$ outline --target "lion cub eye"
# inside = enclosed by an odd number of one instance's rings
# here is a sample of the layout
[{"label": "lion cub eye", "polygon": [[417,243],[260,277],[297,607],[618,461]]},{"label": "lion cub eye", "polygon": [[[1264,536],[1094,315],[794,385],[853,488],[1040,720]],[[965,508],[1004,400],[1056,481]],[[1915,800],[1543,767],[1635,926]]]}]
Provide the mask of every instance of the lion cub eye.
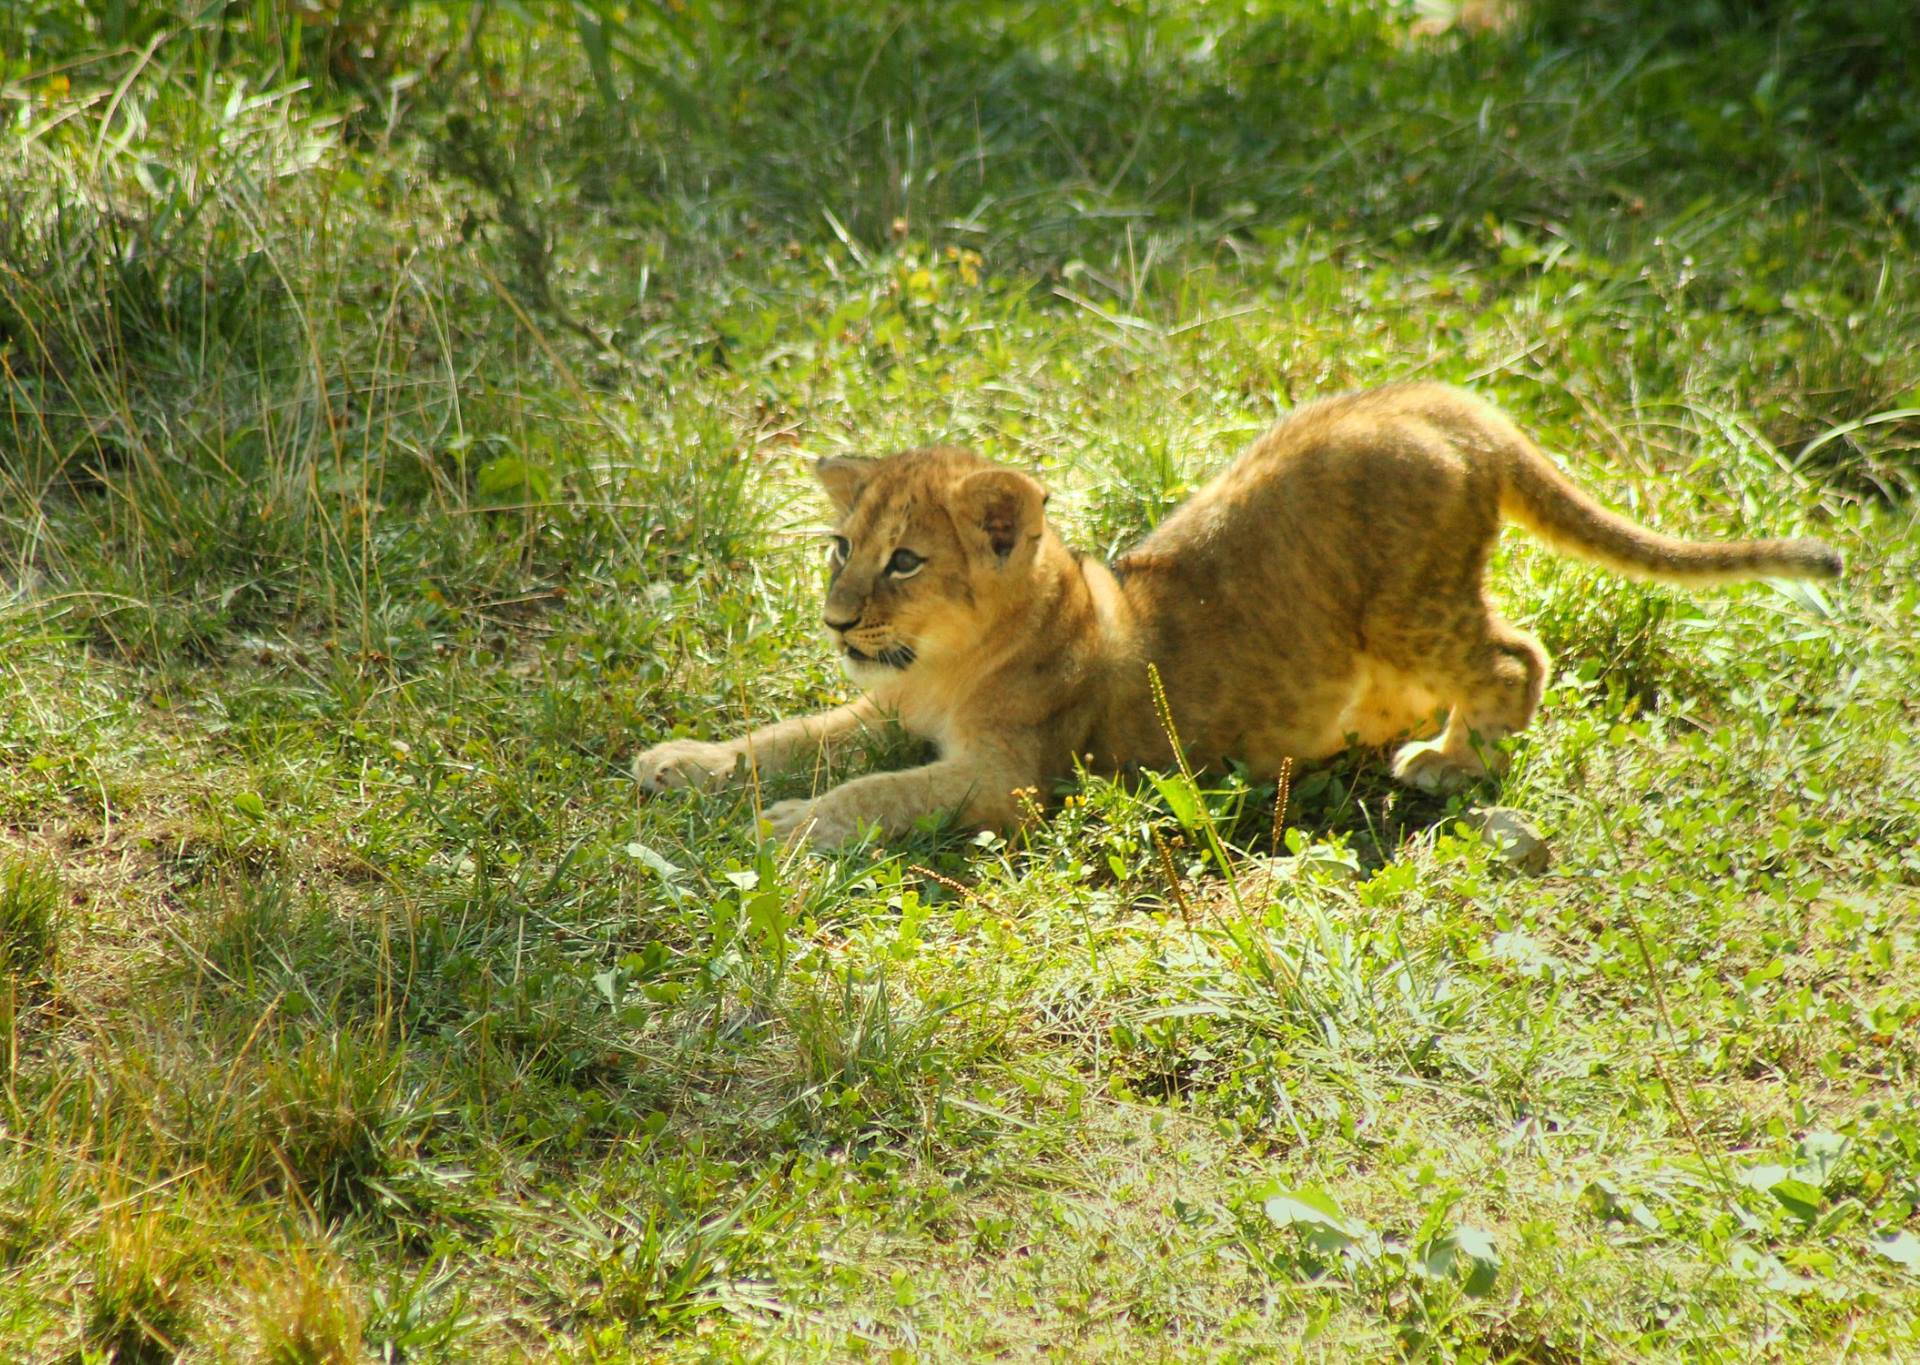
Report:
[{"label": "lion cub eye", "polygon": [[845,563],[850,552],[850,543],[844,536],[831,535],[827,548],[827,557],[829,565],[837,568]]},{"label": "lion cub eye", "polygon": [[902,579],[911,577],[923,567],[925,562],[924,558],[907,549],[896,549],[887,564],[886,571],[890,576]]}]

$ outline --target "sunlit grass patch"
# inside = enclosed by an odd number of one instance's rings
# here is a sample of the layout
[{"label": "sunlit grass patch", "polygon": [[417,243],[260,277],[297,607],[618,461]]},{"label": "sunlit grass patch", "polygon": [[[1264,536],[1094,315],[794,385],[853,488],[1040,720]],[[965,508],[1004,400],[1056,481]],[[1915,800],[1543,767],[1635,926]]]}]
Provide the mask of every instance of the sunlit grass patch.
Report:
[{"label": "sunlit grass patch", "polygon": [[204,1267],[207,1244],[182,1227],[177,1213],[163,1207],[122,1209],[106,1214],[96,1235],[82,1331],[86,1344],[114,1359],[145,1363],[174,1360],[189,1344],[197,1321],[198,1274]]},{"label": "sunlit grass patch", "polygon": [[[1416,34],[1403,6],[1321,5],[631,6],[91,7],[41,0],[0,15],[0,533],[0,1357],[562,1359],[1394,1356],[1445,1359],[1903,1358],[1915,1352],[1915,965],[1920,959],[1914,411],[1920,408],[1909,51],[1904,6],[1527,5],[1490,29]],[[1492,590],[1556,655],[1547,701],[1504,777],[1453,799],[1409,795],[1364,751],[1295,772],[1280,820],[1273,773],[1133,774],[1065,783],[1030,829],[988,840],[936,823],[893,845],[797,861],[758,843],[751,819],[765,802],[922,755],[896,736],[779,783],[636,802],[626,763],[657,738],[718,735],[846,696],[818,637],[813,457],[959,440],[1039,473],[1072,543],[1100,555],[1125,546],[1277,416],[1330,391],[1410,377],[1454,380],[1496,399],[1608,505],[1685,536],[1819,534],[1848,558],[1839,584],[1683,593],[1624,582],[1511,536],[1493,563]],[[1491,801],[1522,807],[1553,844],[1547,873],[1519,876],[1461,818]]]},{"label": "sunlit grass patch", "polygon": [[260,1259],[244,1273],[241,1318],[247,1344],[271,1365],[347,1365],[362,1359],[367,1312],[362,1292],[343,1268],[328,1255],[293,1242],[277,1257]]},{"label": "sunlit grass patch", "polygon": [[0,976],[10,986],[42,982],[53,965],[57,941],[57,923],[62,901],[62,884],[53,868],[36,860],[12,859],[0,866]]}]

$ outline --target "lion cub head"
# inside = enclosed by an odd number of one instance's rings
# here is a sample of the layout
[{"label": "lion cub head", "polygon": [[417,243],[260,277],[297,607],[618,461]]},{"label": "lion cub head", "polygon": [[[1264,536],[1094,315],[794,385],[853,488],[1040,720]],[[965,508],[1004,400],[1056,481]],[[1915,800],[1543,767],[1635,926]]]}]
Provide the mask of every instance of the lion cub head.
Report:
[{"label": "lion cub head", "polygon": [[816,474],[840,516],[828,549],[830,577],[822,616],[850,677],[864,688],[890,683],[917,666],[955,658],[974,648],[1010,607],[1020,604],[1046,531],[1044,488],[1030,476],[953,447],[932,447],[876,459],[830,458],[817,461]]}]

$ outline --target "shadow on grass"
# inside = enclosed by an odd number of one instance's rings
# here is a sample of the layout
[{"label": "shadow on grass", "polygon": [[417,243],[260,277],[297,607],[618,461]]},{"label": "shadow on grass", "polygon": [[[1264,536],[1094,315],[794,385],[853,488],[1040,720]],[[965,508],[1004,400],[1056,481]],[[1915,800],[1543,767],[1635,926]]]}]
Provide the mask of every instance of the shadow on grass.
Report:
[{"label": "shadow on grass", "polygon": [[[711,5],[701,51],[651,68],[619,105],[600,103],[581,121],[522,126],[516,155],[528,175],[571,175],[611,229],[665,240],[668,268],[697,288],[802,243],[864,261],[897,243],[982,252],[990,265],[1126,317],[1185,322],[1209,290],[1195,272],[1233,277],[1214,297],[1287,294],[1286,262],[1302,241],[1328,241],[1332,267],[1357,276],[1391,260],[1482,268],[1501,291],[1526,290],[1568,259],[1630,302],[1656,338],[1683,290],[1743,322],[1740,401],[1780,450],[1802,449],[1855,488],[1897,498],[1909,488],[1897,451],[1920,438],[1920,423],[1897,417],[1836,433],[1847,422],[1905,408],[1920,374],[1920,350],[1905,323],[1920,295],[1885,269],[1920,208],[1910,184],[1920,157],[1920,107],[1911,102],[1920,19],[1894,0],[1834,6],[1706,0],[1686,7],[1546,0],[1495,31],[1418,36],[1402,17],[1359,5],[1082,13],[1048,5],[872,8],[820,3],[763,12]],[[739,306],[731,289],[714,306],[723,317]]]},{"label": "shadow on grass", "polygon": [[981,237],[1039,259],[1104,248],[1146,225],[1209,237],[1227,223],[1302,214],[1392,230],[1438,215],[1421,233],[1456,242],[1483,216],[1608,214],[1628,209],[1654,220],[1698,194],[1779,194],[1874,218],[1920,156],[1920,114],[1911,106],[1920,18],[1896,0],[1825,6],[1708,0],[1691,6],[1550,2],[1525,5],[1503,30],[1418,38],[1404,21],[1363,6],[1261,6],[1230,14],[1203,5],[1162,15],[1117,8],[1093,16],[1066,6],[872,7],[820,3],[769,10],[712,6],[711,49],[682,67],[656,69],[620,115],[643,109],[624,138],[596,119],[556,131],[566,159],[595,167],[588,182],[615,201],[622,189],[692,194],[813,233],[829,231],[823,209],[861,241],[884,243],[902,222],[909,231]]}]

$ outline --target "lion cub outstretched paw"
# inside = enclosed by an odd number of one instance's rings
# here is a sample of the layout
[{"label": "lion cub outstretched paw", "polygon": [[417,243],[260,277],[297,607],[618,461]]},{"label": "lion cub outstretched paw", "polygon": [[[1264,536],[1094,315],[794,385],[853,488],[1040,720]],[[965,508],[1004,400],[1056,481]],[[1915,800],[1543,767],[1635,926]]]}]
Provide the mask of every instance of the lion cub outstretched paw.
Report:
[{"label": "lion cub outstretched paw", "polygon": [[1486,767],[1476,758],[1463,762],[1446,751],[1441,741],[1431,740],[1406,744],[1397,751],[1392,767],[1392,775],[1399,782],[1423,791],[1439,793],[1457,791],[1486,776]]},{"label": "lion cub outstretched paw", "polygon": [[689,787],[703,791],[717,790],[732,776],[745,755],[736,745],[694,740],[674,740],[651,747],[638,755],[634,762],[634,780],[644,795],[681,787]]}]

